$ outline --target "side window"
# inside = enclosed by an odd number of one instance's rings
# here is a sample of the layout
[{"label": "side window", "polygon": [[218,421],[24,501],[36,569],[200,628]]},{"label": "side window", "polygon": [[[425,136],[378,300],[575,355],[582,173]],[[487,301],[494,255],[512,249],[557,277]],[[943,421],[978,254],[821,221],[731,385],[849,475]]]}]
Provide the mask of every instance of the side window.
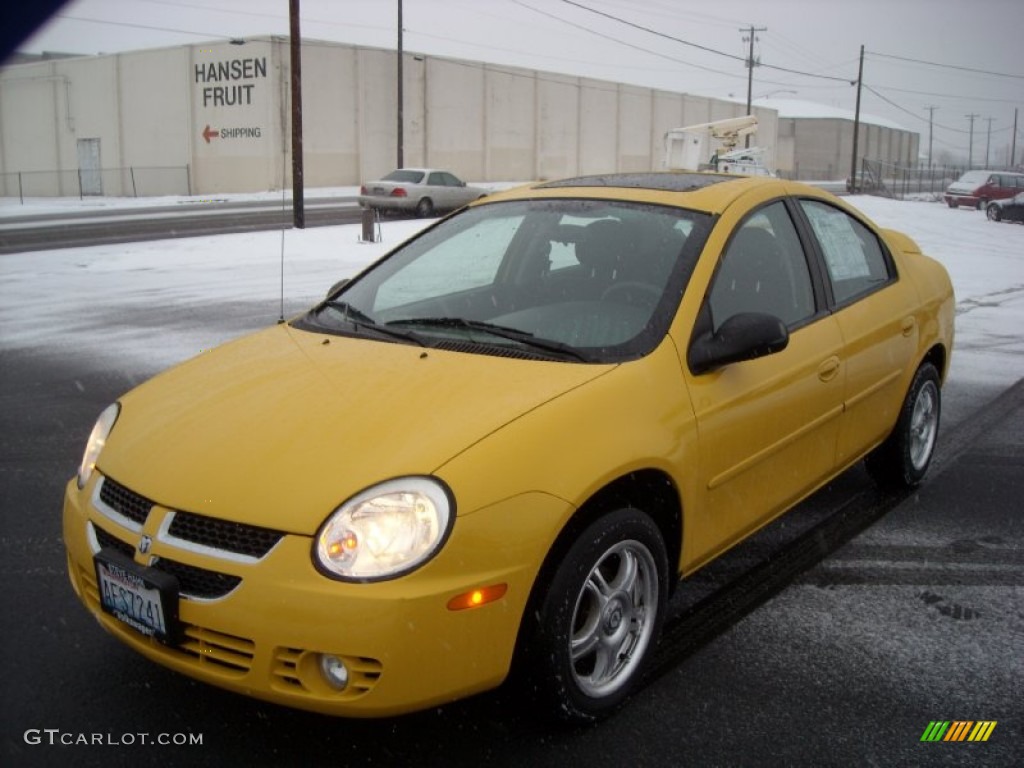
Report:
[{"label": "side window", "polygon": [[442,186],[446,185],[446,180],[443,173],[435,172],[430,174],[427,180],[427,184],[430,186]]},{"label": "side window", "polygon": [[791,327],[813,316],[815,305],[811,279],[806,258],[794,225],[784,203],[779,201],[759,210],[743,222],[732,238],[723,256],[709,296],[713,326],[716,331],[729,317],[742,312],[756,312],[774,315]]},{"label": "side window", "polygon": [[821,247],[836,303],[842,304],[879,288],[890,281],[893,275],[881,244],[875,234],[860,222],[842,210],[818,201],[802,200],[801,204]]}]

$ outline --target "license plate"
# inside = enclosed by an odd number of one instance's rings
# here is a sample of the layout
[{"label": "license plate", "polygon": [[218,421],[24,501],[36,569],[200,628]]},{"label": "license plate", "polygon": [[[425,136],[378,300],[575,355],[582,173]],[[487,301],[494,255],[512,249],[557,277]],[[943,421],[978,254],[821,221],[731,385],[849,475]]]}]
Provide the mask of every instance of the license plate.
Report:
[{"label": "license plate", "polygon": [[141,566],[116,550],[105,549],[97,553],[94,559],[102,609],[127,625],[144,635],[151,636],[164,643],[173,643],[177,632],[178,583],[175,577],[152,568]]}]

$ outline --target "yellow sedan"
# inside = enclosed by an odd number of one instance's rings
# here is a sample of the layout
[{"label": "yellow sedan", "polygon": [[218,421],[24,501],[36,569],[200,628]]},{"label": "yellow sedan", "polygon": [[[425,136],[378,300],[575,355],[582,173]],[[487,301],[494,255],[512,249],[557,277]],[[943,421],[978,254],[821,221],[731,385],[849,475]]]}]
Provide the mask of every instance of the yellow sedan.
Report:
[{"label": "yellow sedan", "polygon": [[657,642],[667,599],[692,573],[863,458],[878,483],[912,487],[924,478],[938,435],[941,393],[953,345],[954,300],[947,273],[904,235],[877,227],[845,202],[813,188],[780,180],[708,174],[626,174],[543,182],[489,197],[429,227],[292,320],[204,354],[130,391],[101,414],[64,502],[64,531],[71,582],[84,605],[113,636],[159,663],[211,684],[280,704],[343,716],[383,716],[420,709],[498,686],[511,673],[552,713],[577,722],[608,714],[634,691]]}]

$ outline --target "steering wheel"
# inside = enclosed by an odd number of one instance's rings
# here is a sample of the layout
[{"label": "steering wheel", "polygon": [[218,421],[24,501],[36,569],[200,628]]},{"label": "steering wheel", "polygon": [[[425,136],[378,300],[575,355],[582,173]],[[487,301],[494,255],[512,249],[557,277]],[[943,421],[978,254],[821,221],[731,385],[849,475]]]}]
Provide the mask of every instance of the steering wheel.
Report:
[{"label": "steering wheel", "polygon": [[618,300],[622,303],[652,308],[661,300],[662,290],[653,285],[639,281],[622,281],[614,283],[603,291],[601,295],[601,300],[613,300],[617,294],[623,294],[623,298]]}]

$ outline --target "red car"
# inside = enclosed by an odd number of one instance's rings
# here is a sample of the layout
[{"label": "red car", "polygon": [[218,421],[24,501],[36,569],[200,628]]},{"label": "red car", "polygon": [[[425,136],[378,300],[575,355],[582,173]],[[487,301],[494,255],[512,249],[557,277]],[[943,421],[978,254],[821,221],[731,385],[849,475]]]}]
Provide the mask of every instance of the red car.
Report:
[{"label": "red car", "polygon": [[1009,198],[1024,190],[1024,174],[978,170],[965,172],[959,180],[950,185],[943,198],[952,209],[962,205],[974,207],[980,210],[986,209],[990,201]]}]

